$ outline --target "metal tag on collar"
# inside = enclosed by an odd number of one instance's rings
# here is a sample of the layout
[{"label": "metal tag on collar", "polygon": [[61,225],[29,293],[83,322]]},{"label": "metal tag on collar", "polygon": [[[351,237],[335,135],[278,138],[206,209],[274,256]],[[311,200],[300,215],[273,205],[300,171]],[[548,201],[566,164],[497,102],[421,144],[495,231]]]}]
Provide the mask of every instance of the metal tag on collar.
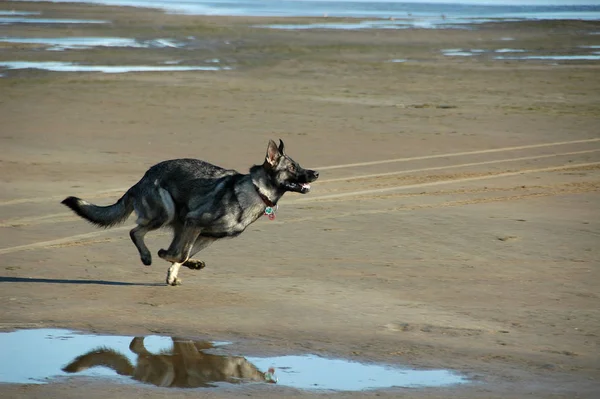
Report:
[{"label": "metal tag on collar", "polygon": [[267,215],[270,220],[274,220],[275,218],[275,213],[278,208],[278,205],[275,205],[275,207],[269,207],[271,206],[266,207],[265,212],[264,210],[264,215]]}]

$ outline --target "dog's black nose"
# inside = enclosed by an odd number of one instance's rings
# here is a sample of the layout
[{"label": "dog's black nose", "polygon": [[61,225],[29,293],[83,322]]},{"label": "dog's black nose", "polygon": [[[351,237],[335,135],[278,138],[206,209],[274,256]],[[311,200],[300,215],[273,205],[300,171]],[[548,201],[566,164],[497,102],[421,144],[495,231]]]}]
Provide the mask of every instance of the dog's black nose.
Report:
[{"label": "dog's black nose", "polygon": [[312,171],[313,176],[316,180],[319,176],[319,172],[317,171]]}]

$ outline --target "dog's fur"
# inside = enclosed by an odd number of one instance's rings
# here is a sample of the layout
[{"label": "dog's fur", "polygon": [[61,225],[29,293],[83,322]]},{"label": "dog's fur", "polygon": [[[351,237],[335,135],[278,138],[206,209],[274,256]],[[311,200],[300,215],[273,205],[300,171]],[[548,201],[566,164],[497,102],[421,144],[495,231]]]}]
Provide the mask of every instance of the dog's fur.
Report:
[{"label": "dog's fur", "polygon": [[172,349],[156,354],[149,352],[145,346],[143,337],[134,337],[130,344],[129,349],[138,356],[134,366],[124,354],[105,347],[92,350],[78,357],[64,367],[63,371],[70,373],[77,373],[93,367],[104,366],[116,371],[120,375],[130,376],[138,381],[162,387],[184,388],[213,387],[219,382],[239,383],[253,381],[275,383],[277,379],[273,376],[274,368],[269,369],[267,374],[261,371],[244,357],[212,354],[204,352],[214,346],[208,341],[193,341],[172,337]]},{"label": "dog's fur", "polygon": [[233,170],[227,170],[200,160],[192,159],[178,159],[161,162],[149,169],[141,180],[127,191],[115,204],[108,206],[97,206],[75,197],[69,197],[61,202],[80,216],[98,226],[109,227],[124,222],[134,210],[138,216],[137,226],[130,231],[130,237],[139,251],[142,262],[146,265],[151,265],[152,257],[144,242],[144,236],[150,231],[165,227],[174,229],[174,237],[168,250],[162,249],[158,252],[159,257],[172,263],[167,274],[167,285],[179,285],[178,272],[181,265],[194,269],[200,269],[205,266],[204,262],[190,258],[219,238],[236,237],[264,213],[267,206],[274,207],[287,190],[304,194],[310,191],[309,183],[318,179],[318,171],[305,169],[285,154],[283,141],[278,146],[270,139],[264,164],[252,166],[248,174],[241,174]]}]

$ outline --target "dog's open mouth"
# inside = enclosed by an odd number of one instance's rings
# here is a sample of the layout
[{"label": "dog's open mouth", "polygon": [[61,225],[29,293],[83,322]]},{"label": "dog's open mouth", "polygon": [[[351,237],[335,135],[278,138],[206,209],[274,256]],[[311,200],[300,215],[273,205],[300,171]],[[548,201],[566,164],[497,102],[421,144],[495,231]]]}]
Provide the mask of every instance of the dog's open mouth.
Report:
[{"label": "dog's open mouth", "polygon": [[310,184],[306,183],[302,183],[301,185],[300,183],[301,193],[307,193],[309,192],[311,188]]},{"label": "dog's open mouth", "polygon": [[303,194],[305,194],[309,192],[311,187],[310,188],[310,184],[306,183],[303,183],[289,182],[284,184],[284,188],[285,186],[287,191],[297,192]]}]

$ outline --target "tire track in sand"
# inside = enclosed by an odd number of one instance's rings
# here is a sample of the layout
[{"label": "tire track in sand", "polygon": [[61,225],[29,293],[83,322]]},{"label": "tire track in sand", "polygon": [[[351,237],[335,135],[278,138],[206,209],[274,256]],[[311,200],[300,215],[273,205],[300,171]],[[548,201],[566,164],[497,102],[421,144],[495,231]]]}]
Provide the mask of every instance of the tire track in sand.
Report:
[{"label": "tire track in sand", "polygon": [[343,193],[326,195],[315,197],[301,198],[288,202],[294,204],[299,203],[310,202],[325,199],[333,199],[385,193],[401,190],[428,187],[456,183],[461,183],[488,179],[515,176],[525,174],[565,170],[574,168],[600,165],[600,162],[589,162],[591,163],[570,164],[558,166],[553,166],[541,168],[529,169],[507,172],[503,172],[478,176],[474,176],[456,179],[442,180],[437,181],[404,185],[373,189],[348,192]]},{"label": "tire track in sand", "polygon": [[[477,166],[531,160],[543,159],[573,155],[579,155],[600,152],[600,149],[587,150],[541,155],[512,158],[450,165],[435,167],[422,168],[372,174],[322,180],[319,180],[319,184],[324,184],[336,182],[357,180],[399,175],[413,173],[445,170],[457,168]],[[61,213],[51,214],[39,216],[8,219],[0,221],[0,228],[15,227],[72,221],[79,220],[72,212],[63,212]],[[103,192],[104,196],[113,196],[127,190],[124,189],[120,191],[114,190]]]},{"label": "tire track in sand", "polygon": [[[594,138],[590,139],[586,139],[536,144],[498,148],[492,149],[440,154],[400,158],[366,162],[325,166],[313,168],[319,170],[328,170],[368,166],[411,161],[453,157],[485,154],[549,147],[576,144],[599,142],[600,138]],[[59,196],[40,197],[16,199],[0,202],[0,207],[10,205],[15,205],[29,203],[41,203],[49,201],[65,199],[63,194]],[[117,195],[129,189],[129,187],[96,191],[79,195],[87,198]]]}]

